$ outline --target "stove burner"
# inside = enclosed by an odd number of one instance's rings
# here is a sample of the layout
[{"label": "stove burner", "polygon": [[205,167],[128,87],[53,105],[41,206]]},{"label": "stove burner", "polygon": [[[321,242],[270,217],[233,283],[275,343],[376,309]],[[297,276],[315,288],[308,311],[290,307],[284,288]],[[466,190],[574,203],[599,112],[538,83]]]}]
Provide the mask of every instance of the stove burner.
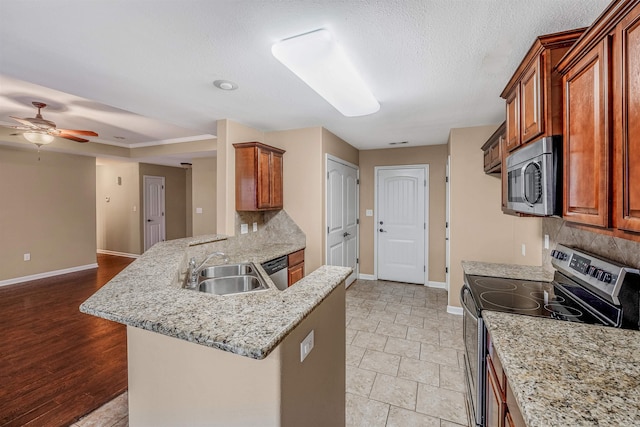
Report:
[{"label": "stove burner", "polygon": [[[561,303],[565,302],[565,298],[559,295],[552,295],[547,293],[548,295],[547,299],[548,303]],[[534,298],[541,301],[545,301],[545,296],[544,298],[545,292],[543,291],[539,291],[535,292],[531,292],[530,295]]]},{"label": "stove burner", "polygon": [[509,279],[497,278],[492,278],[488,277],[486,278],[479,278],[474,280],[474,284],[487,289],[498,290],[515,290],[517,287],[517,285],[509,281]]},{"label": "stove burner", "polygon": [[544,307],[545,309],[553,314],[558,315],[562,317],[569,318],[578,318],[582,316],[583,312],[577,309],[572,307],[559,304],[555,304],[545,304]]},{"label": "stove burner", "polygon": [[540,304],[532,298],[526,296],[508,292],[494,291],[487,291],[480,294],[480,298],[488,304],[505,309],[522,311],[537,310],[540,308]]}]

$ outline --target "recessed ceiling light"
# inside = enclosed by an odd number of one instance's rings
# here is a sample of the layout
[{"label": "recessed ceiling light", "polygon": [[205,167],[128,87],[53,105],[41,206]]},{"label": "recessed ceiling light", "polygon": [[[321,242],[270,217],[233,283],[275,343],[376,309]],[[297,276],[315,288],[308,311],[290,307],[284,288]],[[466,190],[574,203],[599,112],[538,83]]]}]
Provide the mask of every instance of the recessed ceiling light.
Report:
[{"label": "recessed ceiling light", "polygon": [[234,90],[238,88],[238,86],[236,83],[226,80],[217,80],[212,83],[217,87],[217,88],[228,91]]},{"label": "recessed ceiling light", "polygon": [[409,142],[407,141],[402,141],[398,142],[392,142],[388,144],[390,145],[395,145],[406,144]]},{"label": "recessed ceiling light", "polygon": [[376,112],[380,109],[380,105],[355,68],[343,50],[326,28],[286,39],[272,45],[272,54],[282,63],[334,107],[345,116],[350,117],[369,115]]}]

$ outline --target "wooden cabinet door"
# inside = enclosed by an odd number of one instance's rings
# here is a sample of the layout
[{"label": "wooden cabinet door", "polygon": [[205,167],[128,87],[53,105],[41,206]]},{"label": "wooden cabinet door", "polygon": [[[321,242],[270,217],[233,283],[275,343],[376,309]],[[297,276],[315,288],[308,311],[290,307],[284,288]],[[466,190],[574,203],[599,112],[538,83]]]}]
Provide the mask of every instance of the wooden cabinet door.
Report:
[{"label": "wooden cabinet door", "polygon": [[610,112],[609,93],[609,39],[607,38],[597,45],[570,70],[563,78],[563,84],[565,97],[564,106],[565,129],[564,134],[564,218],[569,221],[605,227],[609,226],[610,174],[610,157],[611,143],[609,133]]},{"label": "wooden cabinet door", "polygon": [[288,286],[291,286],[304,277],[304,262],[289,268],[288,271]]},{"label": "wooden cabinet door", "polygon": [[258,147],[257,152],[257,207],[260,209],[271,208],[271,202],[271,152]]},{"label": "wooden cabinet door", "polygon": [[521,142],[520,139],[520,106],[519,87],[516,87],[510,95],[506,99],[506,138],[505,147],[507,151],[511,151],[519,146]]},{"label": "wooden cabinet door", "polygon": [[539,56],[534,62],[524,75],[520,84],[520,109],[521,135],[520,140],[522,144],[532,140],[543,133],[544,129],[543,101],[540,68],[541,57]]},{"label": "wooden cabinet door", "polygon": [[486,401],[486,408],[485,423],[486,427],[503,427],[504,423],[504,405],[501,391],[494,372],[491,367],[491,363],[487,363],[487,370],[486,374],[487,382],[486,386],[487,390]]},{"label": "wooden cabinet door", "polygon": [[270,176],[271,186],[270,190],[271,206],[273,208],[283,208],[283,156],[279,153],[273,152],[271,155],[271,165]]},{"label": "wooden cabinet door", "polygon": [[616,194],[616,228],[628,231],[640,232],[640,6],[636,6],[629,14],[628,18],[622,21],[619,26],[618,38],[621,54],[620,71],[615,74],[620,77],[620,84],[616,86],[616,94],[621,93],[621,120],[616,120],[616,126],[620,125],[621,129],[615,129],[616,141],[616,173],[614,179]]}]

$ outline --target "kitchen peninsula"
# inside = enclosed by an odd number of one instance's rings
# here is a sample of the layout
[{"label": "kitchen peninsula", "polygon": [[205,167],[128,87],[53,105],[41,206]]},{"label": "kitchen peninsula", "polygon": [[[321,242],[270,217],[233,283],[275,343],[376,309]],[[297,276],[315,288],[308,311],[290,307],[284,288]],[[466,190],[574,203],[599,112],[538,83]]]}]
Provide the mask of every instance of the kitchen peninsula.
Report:
[{"label": "kitchen peninsula", "polygon": [[[162,242],[154,246],[80,306],[82,312],[127,325],[129,384],[129,422],[131,426],[209,425],[240,426],[344,425],[345,357],[345,279],[351,272],[350,268],[323,266],[284,291],[279,291],[261,267],[260,263],[305,248],[304,235],[284,211],[279,211],[259,232],[227,238],[213,235]],[[268,290],[229,295],[214,295],[182,288],[189,260],[193,256],[199,262],[212,252],[223,252],[229,263],[253,262],[268,286]],[[300,344],[313,330],[315,344],[313,350],[301,361]],[[221,259],[212,258],[212,264],[225,262]]]}]

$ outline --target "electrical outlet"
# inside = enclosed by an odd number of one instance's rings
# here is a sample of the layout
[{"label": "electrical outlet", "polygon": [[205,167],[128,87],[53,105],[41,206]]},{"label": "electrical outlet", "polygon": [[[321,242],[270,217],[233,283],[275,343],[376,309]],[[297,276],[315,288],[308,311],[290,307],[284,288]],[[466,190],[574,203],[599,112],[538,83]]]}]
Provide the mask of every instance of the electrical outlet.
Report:
[{"label": "electrical outlet", "polygon": [[30,261],[30,253],[25,253],[23,257],[24,261]]},{"label": "electrical outlet", "polygon": [[253,222],[253,226],[252,230],[253,232],[257,232],[258,230],[258,224],[257,222]]},{"label": "electrical outlet", "polygon": [[312,330],[305,338],[300,344],[300,361],[303,362],[305,358],[306,358],[313,348],[314,346],[314,330]]},{"label": "electrical outlet", "polygon": [[196,210],[196,214],[201,214],[203,213],[203,209],[201,207],[197,207]]},{"label": "electrical outlet", "polygon": [[135,204],[132,209],[134,211],[132,212],[137,212],[137,207]]},{"label": "electrical outlet", "polygon": [[549,249],[549,236],[550,235],[546,234],[544,236],[544,249]]},{"label": "electrical outlet", "polygon": [[365,214],[365,216],[369,217],[373,216],[373,210],[371,209],[366,209]]},{"label": "electrical outlet", "polygon": [[526,256],[526,246],[523,242],[522,247],[522,256]]},{"label": "electrical outlet", "polygon": [[241,234],[247,234],[248,232],[248,224],[241,224],[241,228],[240,230]]}]

